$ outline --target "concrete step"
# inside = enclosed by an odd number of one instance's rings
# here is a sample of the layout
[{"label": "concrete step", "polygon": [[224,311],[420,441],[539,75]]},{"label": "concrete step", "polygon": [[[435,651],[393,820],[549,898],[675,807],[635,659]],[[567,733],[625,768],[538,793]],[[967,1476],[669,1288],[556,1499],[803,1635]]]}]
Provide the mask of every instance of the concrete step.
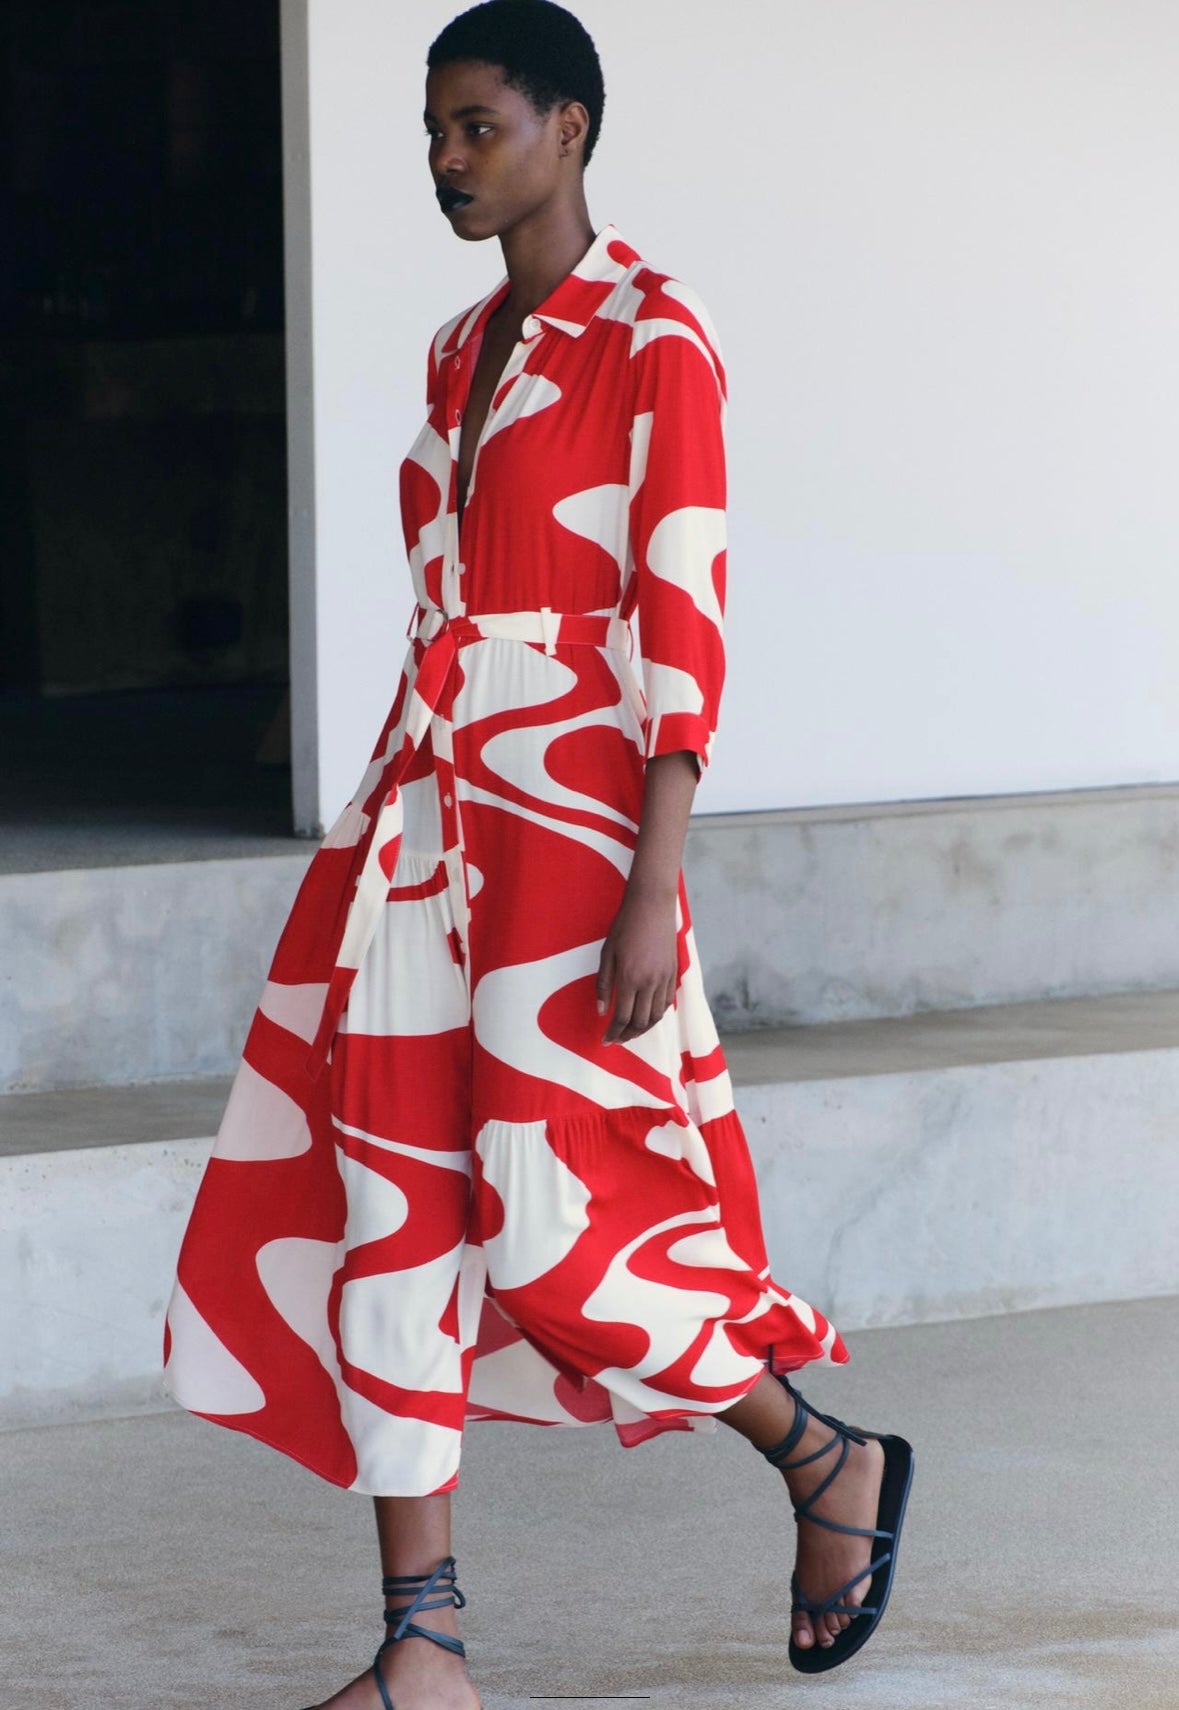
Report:
[{"label": "concrete step", "polygon": [[[1179,1291],[1173,1212],[1179,1188],[1179,990],[998,1006],[932,1015],[759,1030],[722,1037],[759,1184],[763,1223],[773,1275],[846,1329],[931,1322],[1012,1310],[1149,1296]],[[230,1087],[224,1076],[176,1082],[15,1095],[0,1100],[0,1286],[7,1309],[0,1324],[0,1424],[86,1417],[163,1406],[158,1369],[163,1316],[181,1233]]]},{"label": "concrete step", "polygon": [[92,1086],[0,1097],[0,1158],[196,1139],[215,1136],[232,1082],[232,1076],[220,1074],[121,1086]]},{"label": "concrete step", "polygon": [[[1179,986],[1179,784],[1065,792],[694,816],[684,846],[685,875],[708,997],[722,1030],[907,1016],[930,1011]],[[0,871],[0,938],[6,946],[6,980],[0,988],[0,1091],[232,1073],[284,919],[315,846],[300,840],[242,839],[240,856],[182,859],[175,838],[166,847],[145,827],[140,861],[125,831],[115,857],[98,847],[91,867]],[[194,857],[230,846],[205,840],[191,845]]]}]

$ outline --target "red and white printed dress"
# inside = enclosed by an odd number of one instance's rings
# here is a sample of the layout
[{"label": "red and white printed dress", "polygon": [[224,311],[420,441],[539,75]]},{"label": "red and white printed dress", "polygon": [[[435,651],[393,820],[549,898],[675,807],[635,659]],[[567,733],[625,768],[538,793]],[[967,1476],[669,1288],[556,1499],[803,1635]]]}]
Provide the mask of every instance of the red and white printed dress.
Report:
[{"label": "red and white printed dress", "polygon": [[[184,1408],[262,1439],[337,1484],[368,1494],[425,1495],[456,1487],[465,1420],[510,1419],[551,1426],[610,1422],[625,1447],[669,1429],[707,1429],[763,1375],[850,1357],[835,1326],[769,1274],[753,1168],[701,977],[682,874],[677,892],[677,995],[658,1023],[633,1040],[604,1045],[594,989],[604,938],[624,896],[650,756],[686,748],[708,764],[724,671],[726,382],[715,329],[696,292],[646,263],[610,223],[522,327],[480,433],[459,539],[456,476],[461,421],[487,318],[508,293],[509,279],[437,331],[428,354],[428,418],[400,470],[403,525],[416,602],[396,696],[358,789],[313,857],[279,941],[183,1242],[164,1335],[166,1388]],[[631,666],[634,615],[643,687]]]}]

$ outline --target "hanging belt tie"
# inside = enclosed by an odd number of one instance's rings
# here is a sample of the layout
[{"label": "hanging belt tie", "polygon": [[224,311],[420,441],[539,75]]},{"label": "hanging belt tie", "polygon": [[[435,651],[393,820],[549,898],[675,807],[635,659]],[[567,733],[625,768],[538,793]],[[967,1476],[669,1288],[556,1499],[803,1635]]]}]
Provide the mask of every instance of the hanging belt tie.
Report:
[{"label": "hanging belt tie", "polygon": [[[317,1030],[304,1064],[313,1080],[324,1067],[353,982],[376,933],[396,868],[403,826],[401,783],[428,731],[432,731],[447,882],[455,921],[451,948],[457,962],[466,966],[469,955],[469,899],[461,824],[454,778],[451,712],[459,647],[495,637],[542,644],[549,657],[561,646],[577,643],[615,649],[633,657],[633,634],[627,621],[617,615],[555,612],[549,607],[450,616],[438,608],[418,606],[409,621],[410,651],[404,666],[410,680],[402,741],[364,805],[367,819],[354,852],[355,893],[349,902]],[[374,817],[370,807],[381,804]]]}]

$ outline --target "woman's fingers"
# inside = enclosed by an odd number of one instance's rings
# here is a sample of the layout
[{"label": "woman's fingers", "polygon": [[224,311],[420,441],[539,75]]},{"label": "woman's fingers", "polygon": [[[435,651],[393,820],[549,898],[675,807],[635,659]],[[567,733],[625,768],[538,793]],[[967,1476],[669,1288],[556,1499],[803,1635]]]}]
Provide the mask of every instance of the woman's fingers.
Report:
[{"label": "woman's fingers", "polygon": [[640,984],[631,984],[624,975],[617,979],[614,1011],[603,1042],[632,1039],[641,1035],[661,1019],[674,995],[674,981],[650,981]]},{"label": "woman's fingers", "polygon": [[[674,983],[666,980],[657,980],[647,989],[649,994],[646,1000],[646,1006],[643,1012],[644,1017],[640,1031],[644,1031],[660,1022],[668,1007],[674,992]],[[638,1004],[633,1019],[638,1020]]]},{"label": "woman's fingers", "polygon": [[599,1015],[609,1014],[609,1020],[601,1036],[602,1044],[636,1038],[658,1022],[674,1000],[679,969],[672,967],[667,974],[643,974],[628,969],[625,958],[619,958],[612,933],[604,941],[595,984],[595,999]]},{"label": "woman's fingers", "polygon": [[603,1043],[615,1042],[624,1036],[630,1025],[635,998],[635,988],[622,974],[618,974],[615,979],[614,992],[614,1005],[610,1020],[603,1037]]},{"label": "woman's fingers", "polygon": [[595,990],[596,1003],[599,1015],[605,1014],[609,1007],[611,993],[614,985],[614,952],[608,939],[601,954]]},{"label": "woman's fingers", "polygon": [[651,1024],[653,1000],[656,988],[649,984],[638,986],[635,991],[629,1024],[624,1036],[633,1038],[646,1031]]}]

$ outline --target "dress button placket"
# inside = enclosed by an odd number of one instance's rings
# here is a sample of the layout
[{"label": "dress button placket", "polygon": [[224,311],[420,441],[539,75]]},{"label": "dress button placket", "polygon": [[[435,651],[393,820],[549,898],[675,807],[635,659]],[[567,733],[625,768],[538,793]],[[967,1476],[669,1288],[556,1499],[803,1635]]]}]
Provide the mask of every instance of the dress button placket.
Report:
[{"label": "dress button placket", "polygon": [[[447,885],[455,925],[451,934],[452,952],[457,962],[469,971],[469,899],[460,810],[452,789],[443,789],[443,778],[439,776],[438,796]],[[456,512],[451,510],[446,519],[444,557],[442,580],[444,605],[449,615],[457,613],[462,605],[458,590],[462,566],[457,557],[458,531]],[[452,466],[457,470],[463,409],[459,400],[464,398],[463,355],[458,352],[450,365],[450,388],[448,402],[450,406]],[[445,728],[440,731],[435,718],[436,766],[440,751],[446,756],[448,773],[453,777],[453,741],[452,707],[448,704],[443,713]]]}]

